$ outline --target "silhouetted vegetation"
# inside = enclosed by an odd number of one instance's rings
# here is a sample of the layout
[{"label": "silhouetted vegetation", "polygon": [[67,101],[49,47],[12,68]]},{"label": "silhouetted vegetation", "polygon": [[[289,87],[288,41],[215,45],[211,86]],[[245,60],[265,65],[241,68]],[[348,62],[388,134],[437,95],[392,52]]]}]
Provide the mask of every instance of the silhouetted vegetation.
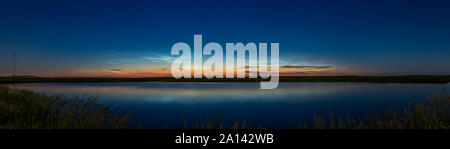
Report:
[{"label": "silhouetted vegetation", "polygon": [[408,105],[398,112],[393,106],[390,110],[379,115],[376,113],[363,117],[353,117],[347,116],[345,119],[337,118],[331,112],[327,118],[325,117],[314,116],[313,125],[309,126],[306,124],[299,124],[298,127],[302,129],[310,128],[317,129],[450,129],[450,96],[438,95],[428,99],[426,102],[420,102],[414,105]]},{"label": "silhouetted vegetation", "polygon": [[95,103],[95,98],[87,97],[82,98],[76,97],[67,98],[63,96],[42,94],[20,89],[15,89],[3,86],[0,86],[0,128],[5,129],[63,129],[82,128],[80,129],[93,128],[99,129],[107,128],[109,129],[130,128],[130,114],[119,113],[118,111],[119,107],[114,107],[111,105],[104,105]]},{"label": "silhouetted vegetation", "polygon": [[[69,82],[257,82],[264,81],[270,79],[254,78],[212,78],[214,79],[201,78],[177,79],[170,77],[158,77],[136,78],[112,78],[90,77],[45,77],[23,76],[18,76],[14,77],[0,77],[0,83],[46,83]],[[446,75],[439,76],[431,75],[417,75],[413,76],[291,76],[280,76],[280,82],[362,82],[385,83],[446,83],[450,82],[450,76]]]},{"label": "silhouetted vegetation", "polygon": [[[438,95],[428,99],[426,102],[419,102],[414,105],[409,104],[400,111],[396,111],[395,107],[391,107],[390,110],[385,112],[380,115],[376,113],[362,117],[352,117],[348,115],[344,119],[336,116],[332,113],[325,117],[323,116],[316,116],[309,122],[297,124],[297,128],[302,129],[450,129],[450,96]],[[224,126],[224,117],[223,115],[206,122],[202,120],[200,123],[196,123],[195,129],[250,129],[249,123],[246,120],[236,121],[231,125]],[[184,121],[185,129],[188,129],[187,125],[187,121]],[[265,128],[260,125],[259,124],[258,129]]]}]

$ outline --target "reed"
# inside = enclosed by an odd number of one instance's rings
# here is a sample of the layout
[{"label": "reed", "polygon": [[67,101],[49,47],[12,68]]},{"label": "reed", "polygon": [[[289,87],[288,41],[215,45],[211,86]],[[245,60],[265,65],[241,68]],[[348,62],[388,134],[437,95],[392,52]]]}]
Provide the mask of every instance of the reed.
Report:
[{"label": "reed", "polygon": [[[434,96],[423,102],[419,102],[413,105],[409,104],[401,110],[396,110],[395,106],[391,107],[390,110],[384,112],[380,115],[376,113],[362,117],[355,117],[347,116],[345,119],[337,118],[331,112],[328,119],[323,116],[314,116],[312,127],[314,129],[450,129],[450,96],[446,96],[443,94]],[[308,129],[308,124],[302,123],[297,125],[299,129]]]},{"label": "reed", "polygon": [[7,129],[92,129],[113,129],[130,128],[130,114],[123,113],[119,112],[119,107],[111,105],[104,105],[96,103],[96,98],[90,97],[67,97],[60,95],[50,95],[43,93],[36,93],[31,91],[20,89],[16,89],[4,86],[0,86],[0,128]]},{"label": "reed", "polygon": [[[447,97],[445,93],[440,95],[436,95],[423,102],[418,102],[415,104],[409,104],[405,106],[401,110],[397,110],[394,105],[388,110],[382,113],[383,114],[374,113],[361,117],[353,117],[348,115],[344,118],[336,116],[334,113],[330,113],[326,116],[321,116],[315,115],[312,120],[301,123],[296,122],[292,118],[291,121],[298,129],[450,129],[450,96]],[[231,125],[223,126],[224,116],[222,115],[212,120],[208,121],[203,120],[193,129],[250,129],[249,125],[246,120],[236,121]],[[260,124],[256,129],[265,129]],[[187,129],[187,122],[184,120],[185,129]]]}]

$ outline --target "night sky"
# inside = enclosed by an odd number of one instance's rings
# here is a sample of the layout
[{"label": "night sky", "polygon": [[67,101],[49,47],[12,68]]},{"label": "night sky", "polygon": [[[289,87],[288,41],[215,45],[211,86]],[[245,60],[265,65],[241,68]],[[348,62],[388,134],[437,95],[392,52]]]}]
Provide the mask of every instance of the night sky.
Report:
[{"label": "night sky", "polygon": [[224,47],[227,42],[280,43],[280,75],[425,75],[435,75],[450,74],[450,1],[440,1],[426,0],[420,1],[406,0],[402,1],[390,0],[331,0],[285,1],[281,0],[267,1],[170,1],[153,1],[73,0],[52,1],[40,0],[1,0],[0,5],[0,76],[12,75],[13,54],[17,53],[16,64],[18,75],[55,76],[140,77],[169,76],[171,63],[177,57],[169,55],[172,45],[177,42],[187,42],[193,47],[193,34],[203,34],[203,44],[210,42],[218,42]]}]

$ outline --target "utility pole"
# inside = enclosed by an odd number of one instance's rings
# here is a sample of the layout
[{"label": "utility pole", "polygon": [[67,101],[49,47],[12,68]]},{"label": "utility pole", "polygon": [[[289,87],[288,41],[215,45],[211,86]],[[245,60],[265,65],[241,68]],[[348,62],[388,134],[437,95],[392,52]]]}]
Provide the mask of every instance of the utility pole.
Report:
[{"label": "utility pole", "polygon": [[16,53],[14,53],[13,58],[13,75],[11,76],[15,77],[15,63]]}]

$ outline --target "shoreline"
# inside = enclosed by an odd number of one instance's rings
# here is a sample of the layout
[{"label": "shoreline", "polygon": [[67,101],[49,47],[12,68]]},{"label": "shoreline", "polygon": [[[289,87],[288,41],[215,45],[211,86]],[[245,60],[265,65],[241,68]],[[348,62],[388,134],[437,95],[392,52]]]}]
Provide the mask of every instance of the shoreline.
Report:
[{"label": "shoreline", "polygon": [[[170,77],[153,77],[131,78],[117,78],[95,77],[46,77],[24,76],[19,76],[13,77],[10,76],[6,77],[0,77],[0,84],[23,83],[60,83],[93,82],[256,82],[267,81],[270,79],[254,78],[225,78],[215,79],[199,78],[181,79],[177,79]],[[379,83],[450,83],[450,75],[410,75],[406,76],[297,76],[293,77],[289,76],[281,76],[278,82],[356,82]]]}]

